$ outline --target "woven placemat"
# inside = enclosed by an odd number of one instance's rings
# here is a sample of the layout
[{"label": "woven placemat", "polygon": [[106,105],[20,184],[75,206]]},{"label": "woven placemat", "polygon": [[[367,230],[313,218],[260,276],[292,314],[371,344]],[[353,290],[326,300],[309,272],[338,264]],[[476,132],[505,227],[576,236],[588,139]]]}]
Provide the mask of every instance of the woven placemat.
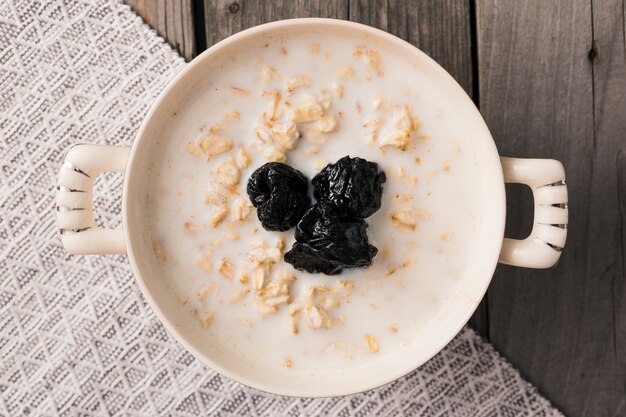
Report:
[{"label": "woven placemat", "polygon": [[[362,394],[332,399],[298,399],[270,395],[242,386],[208,369],[183,349],[163,328],[140,294],[125,256],[70,256],[62,249],[55,223],[55,183],[63,152],[73,142],[130,144],[147,109],[166,84],[186,63],[126,6],[112,1],[60,1],[6,0],[0,3],[0,208],[0,416],[114,415],[319,416],[557,416],[561,415],[488,344],[466,327],[442,352],[418,370],[396,382]],[[108,174],[98,179],[96,205],[100,223],[109,228],[119,224],[121,176]]]}]

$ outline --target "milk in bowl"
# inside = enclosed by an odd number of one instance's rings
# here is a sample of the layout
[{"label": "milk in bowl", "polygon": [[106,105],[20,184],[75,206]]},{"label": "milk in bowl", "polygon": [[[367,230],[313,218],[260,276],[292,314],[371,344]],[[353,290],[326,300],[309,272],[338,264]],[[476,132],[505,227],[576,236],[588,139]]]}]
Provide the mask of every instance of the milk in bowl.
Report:
[{"label": "milk in bowl", "polygon": [[[429,343],[423,337],[453,297],[471,257],[476,234],[480,194],[477,184],[479,171],[470,140],[454,113],[447,110],[446,100],[416,66],[389,51],[349,37],[293,35],[286,39],[274,39],[253,47],[208,72],[186,96],[156,139],[144,192],[147,233],[145,237],[152,249],[152,260],[172,299],[186,310],[196,337],[213,349],[229,353],[242,365],[293,373],[331,372],[379,361],[413,345]],[[294,243],[294,230],[275,232],[263,230],[245,189],[252,172],[269,161],[282,162],[302,172],[309,180],[327,165],[349,155],[377,163],[386,176],[380,209],[367,219],[369,242],[379,250],[370,267],[349,269],[332,276],[297,271],[282,258]]]}]

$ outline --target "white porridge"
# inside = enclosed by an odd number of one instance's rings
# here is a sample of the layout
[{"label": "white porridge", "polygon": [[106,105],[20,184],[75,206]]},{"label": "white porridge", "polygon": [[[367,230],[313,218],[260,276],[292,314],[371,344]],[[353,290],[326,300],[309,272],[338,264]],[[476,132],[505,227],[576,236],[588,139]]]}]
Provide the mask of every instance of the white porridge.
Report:
[{"label": "white porridge", "polygon": [[[298,39],[273,43],[240,56],[212,75],[181,106],[162,136],[153,165],[159,167],[148,181],[147,217],[155,256],[172,294],[196,316],[198,333],[237,355],[243,361],[273,363],[295,370],[329,370],[338,366],[360,366],[373,358],[388,355],[411,344],[424,342],[419,336],[427,326],[436,325],[437,316],[461,278],[474,240],[479,197],[476,160],[463,128],[419,71],[398,57],[345,39],[326,38],[322,40]],[[340,275],[329,276],[298,271],[281,259],[294,242],[294,230],[270,232],[263,229],[245,191],[250,173],[268,161],[285,162],[312,179],[323,167],[347,155],[376,162],[386,174],[381,208],[367,220],[370,243],[379,249],[371,267],[344,270]]]}]

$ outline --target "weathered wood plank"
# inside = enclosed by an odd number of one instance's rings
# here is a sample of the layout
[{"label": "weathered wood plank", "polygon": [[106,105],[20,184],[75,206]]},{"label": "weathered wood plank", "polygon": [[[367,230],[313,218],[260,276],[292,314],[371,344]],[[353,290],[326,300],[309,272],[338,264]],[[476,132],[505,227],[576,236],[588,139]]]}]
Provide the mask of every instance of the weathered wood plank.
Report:
[{"label": "weathered wood plank", "polygon": [[339,1],[314,0],[310,1],[302,0],[267,1],[259,0],[242,0],[234,2],[230,0],[205,0],[205,14],[207,47],[231,35],[244,29],[264,23],[277,20],[304,17],[322,17],[346,19],[348,14],[348,7],[347,2]]},{"label": "weathered wood plank", "polygon": [[197,54],[194,27],[193,0],[124,0],[131,8],[143,18],[145,22],[149,25],[187,60],[191,60]]},{"label": "weathered wood plank", "polygon": [[[598,315],[590,317],[597,324],[606,322],[606,337],[610,342],[601,361],[605,363],[604,369],[611,369],[614,373],[604,386],[597,387],[589,392],[584,408],[590,416],[600,407],[611,415],[626,415],[626,18],[624,1],[608,0],[594,0],[592,4],[593,28],[593,52],[591,56],[593,62],[594,120],[594,160],[596,169],[591,179],[589,199],[590,204],[588,228],[591,236],[588,246],[595,246],[599,240],[604,243],[589,259],[589,263],[598,263],[591,271],[600,283],[590,282],[606,292],[610,301],[610,307],[603,316]],[[587,367],[592,379],[604,378],[603,368]],[[609,389],[609,404],[602,404],[603,398],[597,395],[605,388]]]},{"label": "weathered wood plank", "polygon": [[[626,87],[623,10],[617,1],[539,1],[501,2],[494,0],[482,0],[477,3],[477,35],[481,110],[503,155],[525,157],[551,157],[562,161],[566,168],[570,193],[570,225],[567,246],[559,266],[547,271],[526,270],[503,266],[499,267],[488,293],[489,329],[490,339],[498,349],[568,415],[612,416],[625,414],[626,382],[626,297],[624,261],[625,186],[624,157],[626,142]],[[513,211],[527,210],[528,204],[514,196],[508,207]],[[509,224],[509,233],[520,234],[520,223]],[[598,53],[589,52],[595,38]]]}]

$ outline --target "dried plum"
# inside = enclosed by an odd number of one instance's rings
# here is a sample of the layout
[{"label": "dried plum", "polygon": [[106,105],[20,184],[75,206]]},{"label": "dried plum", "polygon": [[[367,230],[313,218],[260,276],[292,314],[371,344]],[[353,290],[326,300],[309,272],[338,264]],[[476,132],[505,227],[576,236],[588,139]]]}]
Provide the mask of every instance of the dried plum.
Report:
[{"label": "dried plum", "polygon": [[247,193],[252,203],[257,210],[257,215],[264,229],[271,231],[285,231],[295,226],[312,203],[308,194],[308,180],[302,173],[285,164],[270,161],[254,171],[247,185]]},{"label": "dried plum", "polygon": [[319,255],[318,251],[314,249],[306,243],[295,242],[290,250],[284,254],[284,258],[285,262],[292,264],[294,268],[300,271],[304,271],[310,273],[322,273],[328,275],[335,275],[341,273],[343,269],[343,265],[342,264],[325,259]]},{"label": "dried plum", "polygon": [[320,201],[326,200],[333,204],[342,216],[367,218],[380,208],[383,188],[383,184],[386,180],[385,172],[379,172],[377,164],[361,158],[353,158],[345,156],[333,164],[329,164],[312,179],[316,199]]},{"label": "dried plum", "polygon": [[339,274],[344,268],[365,267],[371,265],[372,260],[377,253],[377,248],[369,244],[366,230],[367,226],[366,222],[360,218],[349,218],[341,217],[333,205],[325,201],[321,201],[309,209],[298,223],[295,234],[296,241],[291,250],[285,254],[284,260],[294,266],[294,268],[312,273],[324,273],[328,275]]}]

